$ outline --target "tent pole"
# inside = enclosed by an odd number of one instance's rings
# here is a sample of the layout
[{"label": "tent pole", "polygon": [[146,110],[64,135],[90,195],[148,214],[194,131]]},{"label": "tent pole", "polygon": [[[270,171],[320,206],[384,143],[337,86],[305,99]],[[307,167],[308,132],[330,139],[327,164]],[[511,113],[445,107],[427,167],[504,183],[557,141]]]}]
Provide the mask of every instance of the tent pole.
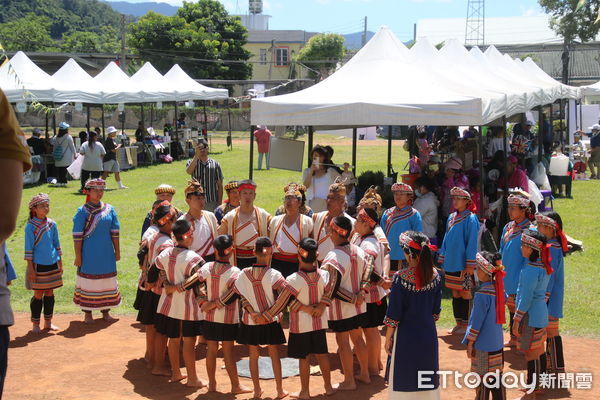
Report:
[{"label": "tent pole", "polygon": [[48,141],[49,137],[49,119],[48,112],[46,112],[45,115],[45,137]]},{"label": "tent pole", "polygon": [[254,130],[254,126],[252,125],[251,124],[249,134],[250,142],[249,163],[249,179],[253,179],[253,165],[254,145],[254,140],[253,136]]},{"label": "tent pole", "polygon": [[205,134],[207,137],[208,133],[208,123],[207,119],[206,100],[204,100],[203,103],[203,107],[204,125]]},{"label": "tent pole", "polygon": [[308,157],[307,164],[309,168],[310,168],[312,164],[312,160],[310,156],[310,152],[312,151],[313,145],[314,126],[309,126],[308,129],[308,148],[307,159]]},{"label": "tent pole", "polygon": [[87,108],[87,131],[89,132],[91,131],[90,122],[90,106],[88,103]]},{"label": "tent pole", "polygon": [[175,115],[174,122],[175,120],[174,127],[174,139],[177,140],[178,138],[178,108],[177,101],[175,101],[175,105],[174,110]]},{"label": "tent pole", "polygon": [[508,151],[506,139],[507,137],[507,131],[506,124],[507,126],[506,116],[502,116],[503,139],[503,146],[504,150],[503,159],[503,173],[504,179],[503,192],[505,197],[508,196],[508,178],[507,169]]},{"label": "tent pole", "polygon": [[141,113],[142,130],[143,128],[144,130],[145,124],[144,107],[144,104],[142,103],[140,103]]},{"label": "tent pole", "polygon": [[484,149],[483,138],[483,129],[482,131],[483,126],[479,126],[479,163],[480,185],[480,209],[476,211],[478,212],[480,217],[483,217],[484,199],[484,189],[485,185],[484,184],[485,177],[483,165],[483,158],[484,160],[483,153]]},{"label": "tent pole", "polygon": [[121,131],[123,135],[125,132],[125,128],[126,112],[126,108],[124,108],[122,121],[121,124]]},{"label": "tent pole", "polygon": [[52,115],[53,133],[55,137],[57,135],[56,124],[56,115],[55,104],[53,101],[52,106],[53,110]]},{"label": "tent pole", "polygon": [[388,127],[388,135],[387,148],[388,152],[387,159],[387,176],[389,177],[391,176],[392,164],[392,127],[390,124]]},{"label": "tent pole", "polygon": [[543,153],[543,146],[544,140],[543,142],[544,129],[544,125],[545,119],[542,106],[538,106],[539,119],[538,138],[538,163],[542,161]]},{"label": "tent pole", "polygon": [[352,148],[352,159],[353,173],[356,178],[356,158],[357,138],[357,127],[353,128]]},{"label": "tent pole", "polygon": [[105,139],[105,115],[104,104],[101,104],[101,115],[102,133],[102,137],[104,141]]},{"label": "tent pole", "polygon": [[554,142],[554,134],[553,115],[553,103],[549,104],[549,115],[550,129],[552,133],[552,142]]},{"label": "tent pole", "polygon": [[582,106],[583,105],[581,99],[579,102],[579,130],[582,130],[582,132],[584,128],[583,126]]}]

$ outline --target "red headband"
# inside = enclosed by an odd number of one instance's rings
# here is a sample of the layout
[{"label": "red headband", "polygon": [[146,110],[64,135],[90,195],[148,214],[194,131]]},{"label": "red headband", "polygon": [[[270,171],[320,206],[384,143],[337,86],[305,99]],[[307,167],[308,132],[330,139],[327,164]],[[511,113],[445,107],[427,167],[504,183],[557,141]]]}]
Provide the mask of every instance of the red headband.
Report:
[{"label": "red headband", "polygon": [[166,215],[162,217],[157,221],[160,226],[164,225],[168,220],[173,218],[176,214],[175,210],[171,207],[169,211]]},{"label": "red headband", "polygon": [[342,228],[335,223],[334,220],[331,220],[330,224],[330,228],[333,230],[341,236],[345,238],[348,236],[348,230]]},{"label": "red headband", "polygon": [[186,240],[193,235],[193,230],[194,232],[193,225],[191,225],[189,230],[181,236],[181,241]]},{"label": "red headband", "polygon": [[374,228],[377,224],[377,222],[370,217],[364,209],[361,209],[358,215],[359,218],[363,220],[368,224],[370,228]]},{"label": "red headband", "polygon": [[241,191],[245,189],[252,190],[252,191],[256,191],[256,187],[254,185],[247,183],[239,185],[238,190]]}]

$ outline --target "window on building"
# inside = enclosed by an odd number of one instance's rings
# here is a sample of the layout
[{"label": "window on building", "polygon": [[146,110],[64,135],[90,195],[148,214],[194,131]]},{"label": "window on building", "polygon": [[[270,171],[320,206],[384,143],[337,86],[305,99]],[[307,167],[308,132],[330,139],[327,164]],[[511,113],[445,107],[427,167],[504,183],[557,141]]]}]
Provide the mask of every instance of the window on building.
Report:
[{"label": "window on building", "polygon": [[285,48],[276,48],[275,51],[275,66],[288,66],[289,64],[289,53],[288,55],[289,50],[286,46]]},{"label": "window on building", "polygon": [[267,64],[267,49],[260,49],[259,56],[259,61],[261,65],[263,65]]}]

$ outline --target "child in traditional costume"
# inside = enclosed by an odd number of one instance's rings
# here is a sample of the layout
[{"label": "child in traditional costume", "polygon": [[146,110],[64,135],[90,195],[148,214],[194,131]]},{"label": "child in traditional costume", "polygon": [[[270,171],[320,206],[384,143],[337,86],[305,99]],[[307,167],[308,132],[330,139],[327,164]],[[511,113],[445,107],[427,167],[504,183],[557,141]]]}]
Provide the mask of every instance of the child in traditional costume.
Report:
[{"label": "child in traditional costume", "polygon": [[[235,282],[241,270],[229,263],[230,255],[233,250],[233,241],[230,235],[221,235],[216,237],[213,243],[216,261],[204,264],[196,275],[197,281],[206,284],[206,298],[201,307],[204,313],[203,334],[207,342],[206,366],[209,380],[208,391],[213,392],[217,390],[217,382],[215,377],[217,354],[220,341],[222,345],[225,367],[230,378],[232,394],[250,393],[251,389],[241,385],[239,381],[235,359],[233,354],[234,342],[238,336],[239,314],[239,296],[235,296],[234,287]],[[193,285],[193,280],[186,283],[187,289]]]},{"label": "child in traditional costume", "polygon": [[263,209],[255,206],[256,190],[257,185],[251,180],[244,180],[239,182],[240,206],[226,214],[223,218],[218,229],[218,235],[225,234],[231,235],[234,241],[234,251],[232,254],[232,263],[241,268],[251,267],[256,261],[254,254],[254,246],[258,237],[268,236],[268,229],[271,218],[270,214]]},{"label": "child in traditional costume", "polygon": [[[181,341],[183,337],[183,357],[187,375],[187,386],[196,388],[205,387],[207,383],[199,379],[196,372],[195,344],[197,336],[202,335],[202,318],[200,308],[194,296],[188,293],[178,291],[170,294],[163,290],[159,300],[155,322],[156,332],[169,337],[168,350],[169,359],[172,371],[170,381],[177,382],[186,378],[181,373],[179,366],[180,359],[179,355]],[[203,261],[197,253],[189,249],[193,241],[193,233],[191,224],[186,220],[178,220],[173,225],[173,234],[177,244],[164,250],[156,258],[155,265],[165,276],[165,283],[171,285],[178,285],[184,283],[188,278],[196,273]]]},{"label": "child in traditional costume", "polygon": [[[300,193],[301,196],[299,210],[300,214],[305,215],[311,219],[314,213],[312,209],[306,204],[306,187],[303,185],[295,183],[290,183],[284,187],[284,194],[289,192],[292,186],[296,188]],[[286,213],[285,204],[285,198],[284,203],[277,208],[275,212],[275,216],[282,215]]]},{"label": "child in traditional costume", "polygon": [[40,333],[40,319],[43,308],[44,314],[44,330],[59,330],[56,326],[52,324],[52,320],[55,301],[54,290],[62,286],[62,275],[63,271],[62,256],[58,231],[56,222],[47,217],[50,210],[49,204],[50,200],[47,194],[39,193],[29,201],[30,217],[25,228],[25,259],[27,263],[27,278],[29,286],[34,292],[30,303],[32,326],[32,332]]},{"label": "child in traditional costume", "polygon": [[518,190],[511,192],[507,199],[508,205],[508,213],[511,220],[503,229],[500,241],[500,252],[502,256],[502,262],[505,267],[506,276],[504,281],[506,294],[508,295],[507,304],[510,315],[510,323],[509,327],[510,335],[510,341],[504,345],[511,347],[517,345],[517,340],[513,333],[515,306],[515,300],[520,273],[527,260],[523,257],[521,247],[521,235],[524,230],[529,228],[535,217],[535,207],[529,198],[528,193]]},{"label": "child in traditional costume", "polygon": [[321,301],[329,280],[329,275],[324,269],[319,269],[316,261],[318,245],[313,238],[305,238],[300,241],[298,251],[299,271],[292,274],[287,278],[286,293],[279,296],[276,303],[265,315],[272,315],[278,312],[288,304],[290,304],[290,330],[288,346],[288,356],[300,359],[300,372],[301,388],[300,392],[290,394],[292,398],[310,399],[309,381],[310,377],[310,354],[316,355],[324,381],[326,395],[331,395],[335,391],[331,384],[330,367],[326,337],[327,323],[327,315],[324,311],[317,313],[316,308]]},{"label": "child in traditional costume", "polygon": [[504,268],[501,264],[501,254],[484,251],[476,254],[476,274],[481,284],[474,296],[473,305],[466,333],[462,343],[467,345],[467,355],[471,360],[471,372],[475,372],[483,379],[486,374],[499,372],[499,380],[489,377],[486,385],[483,381],[476,389],[476,400],[488,400],[491,393],[492,400],[503,400],[507,398],[501,375],[504,363],[503,354],[503,325],[505,321],[505,297],[503,281]]},{"label": "child in traditional costume", "polygon": [[286,278],[298,270],[298,245],[301,240],[310,236],[313,229],[313,219],[299,212],[302,196],[296,184],[285,185],[288,189],[284,197],[285,213],[272,218],[269,225],[270,238],[273,244],[274,251],[271,263],[271,267],[279,271]]},{"label": "child in traditional costume", "polygon": [[478,247],[478,237],[480,225],[477,216],[469,210],[472,203],[470,192],[455,186],[450,192],[453,207],[456,211],[448,217],[446,233],[440,251],[439,260],[445,272],[445,286],[452,291],[452,304],[456,326],[448,333],[461,335],[465,333],[469,318],[470,302],[472,295],[471,291],[474,287],[474,276],[475,258]]},{"label": "child in traditional costume", "polygon": [[413,231],[422,232],[422,222],[421,217],[418,211],[412,207],[412,203],[414,194],[413,188],[409,185],[404,183],[394,183],[391,188],[394,198],[395,206],[385,211],[381,219],[380,224],[384,231],[388,239],[390,250],[390,271],[396,271],[407,266],[405,256],[399,243],[399,238],[401,234],[407,231]]},{"label": "child in traditional costume", "polygon": [[559,319],[563,317],[564,285],[564,257],[568,251],[568,246],[567,239],[563,231],[563,227],[562,220],[559,214],[553,211],[549,211],[536,215],[536,220],[538,231],[546,236],[550,245],[551,265],[553,270],[546,291],[546,295],[549,318],[547,329],[547,341],[546,352],[548,360],[549,372],[558,373],[563,373],[565,370],[562,339],[559,332]]},{"label": "child in traditional costume", "polygon": [[221,223],[223,217],[229,212],[233,210],[239,206],[240,202],[240,197],[238,188],[239,184],[238,181],[229,181],[224,187],[228,198],[224,200],[222,204],[217,207],[214,211],[215,216],[219,224]]},{"label": "child in traditional costume", "polygon": [[527,384],[532,386],[535,381],[536,390],[530,394],[526,394],[523,398],[535,398],[535,394],[540,392],[540,374],[545,373],[547,369],[547,360],[544,345],[547,335],[546,328],[548,324],[548,308],[545,300],[546,292],[552,271],[552,267],[550,263],[550,247],[545,236],[539,232],[527,229],[521,233],[522,255],[528,262],[521,271],[518,283],[516,298],[514,322],[512,333],[518,338],[518,350],[524,353],[527,364]]},{"label": "child in traditional costume", "polygon": [[353,225],[355,220],[345,212],[347,204],[346,201],[346,187],[338,178],[334,183],[330,185],[326,201],[327,210],[313,214],[313,231],[312,236],[317,242],[319,247],[318,252],[318,260],[321,264],[324,258],[335,246],[330,236],[331,231],[330,226],[333,219],[339,216],[345,216]]},{"label": "child in traditional costume", "polygon": [[84,323],[93,323],[92,310],[101,310],[104,321],[111,322],[116,320],[109,315],[110,308],[120,305],[121,301],[117,280],[116,262],[120,260],[119,230],[120,226],[115,209],[110,205],[101,201],[104,194],[105,181],[101,179],[93,179],[87,181],[84,186],[84,192],[86,196],[86,204],[78,209],[73,219],[73,233],[75,252],[75,259],[74,263],[77,268],[77,277],[73,302],[80,307],[85,315]]},{"label": "child in traditional costume", "polygon": [[218,224],[215,215],[210,211],[204,210],[205,200],[205,195],[204,190],[198,181],[192,179],[184,190],[186,201],[189,207],[188,212],[181,216],[180,219],[185,219],[192,225],[193,241],[190,249],[194,251],[202,257],[204,261],[214,261],[214,256],[215,250],[213,246],[214,239],[217,235]]},{"label": "child in traditional costume", "polygon": [[[357,212],[366,208],[373,209],[378,216],[377,221],[379,221],[381,215],[382,199],[380,195],[379,195],[375,186],[371,186],[364,194],[357,207]],[[389,242],[380,224],[377,224],[373,231],[374,236],[382,243],[385,249],[385,255],[386,261],[385,266],[386,268],[384,277],[387,277],[389,273],[390,262],[389,253]]]},{"label": "child in traditional costume", "polygon": [[[356,390],[356,380],[365,383],[370,383],[368,364],[368,351],[362,336],[361,328],[367,324],[365,297],[363,289],[369,282],[372,269],[372,264],[368,262],[366,253],[359,247],[349,243],[349,237],[352,229],[352,225],[349,219],[343,216],[338,216],[331,221],[330,226],[331,231],[330,237],[335,247],[326,255],[321,267],[329,273],[330,282],[327,289],[315,311],[317,313],[322,312],[329,303],[329,328],[335,332],[344,379],[337,388],[341,390]],[[355,379],[353,363],[353,353],[350,343],[351,339],[354,345],[354,353],[357,357],[360,367],[360,373]]]},{"label": "child in traditional costume", "polygon": [[[438,320],[441,309],[442,288],[441,275],[433,265],[433,252],[435,248],[429,244],[429,240],[424,233],[409,231],[400,235],[400,242],[405,253],[408,266],[395,274],[389,297],[389,302],[386,317],[384,322],[387,327],[386,332],[385,350],[389,355],[389,378],[388,387],[389,399],[440,399],[438,371],[439,367],[438,340],[435,322]],[[431,386],[425,389],[419,385],[419,371],[423,371],[422,377]]]},{"label": "child in traditional costume", "polygon": [[278,399],[285,397],[288,393],[283,389],[281,363],[279,353],[279,345],[284,344],[286,340],[281,326],[279,322],[279,315],[269,315],[265,317],[262,313],[270,308],[276,301],[275,293],[280,292],[285,288],[286,283],[281,273],[271,268],[272,243],[268,237],[259,237],[255,242],[254,256],[256,260],[256,264],[243,269],[235,283],[235,290],[242,298],[243,309],[242,320],[239,327],[237,343],[248,345],[250,370],[254,388],[254,397],[261,397],[263,392],[260,386],[258,362],[259,354],[259,346],[266,345],[271,359],[276,383]]},{"label": "child in traditional costume", "polygon": [[383,321],[385,317],[387,308],[387,291],[384,287],[390,288],[387,282],[382,278],[386,276],[384,271],[389,270],[389,266],[385,266],[386,260],[386,251],[384,245],[375,237],[374,230],[377,226],[377,214],[374,209],[364,208],[359,211],[354,228],[355,234],[352,239],[351,243],[361,248],[372,259],[368,260],[373,264],[373,271],[372,275],[376,276],[375,282],[370,283],[366,288],[367,320],[362,328],[367,346],[369,358],[369,373],[373,376],[379,375],[379,373],[383,368],[381,361],[381,336],[378,327],[383,325]]},{"label": "child in traditional costume", "polygon": [[[176,192],[176,188],[166,184],[162,184],[155,188],[154,192],[156,197],[156,201],[160,203],[164,201],[171,203]],[[153,211],[149,211],[144,220],[141,233],[143,237],[143,235],[152,224],[152,215]]]},{"label": "child in traditional costume", "polygon": [[170,376],[164,355],[166,349],[167,337],[157,332],[155,327],[157,308],[163,288],[159,280],[159,272],[155,265],[158,255],[167,248],[173,247],[173,242],[171,238],[172,226],[177,216],[175,208],[171,206],[169,202],[165,200],[160,203],[153,213],[153,224],[146,230],[141,245],[142,271],[140,282],[144,290],[136,320],[145,326],[146,340],[146,359],[152,370],[152,374]]}]

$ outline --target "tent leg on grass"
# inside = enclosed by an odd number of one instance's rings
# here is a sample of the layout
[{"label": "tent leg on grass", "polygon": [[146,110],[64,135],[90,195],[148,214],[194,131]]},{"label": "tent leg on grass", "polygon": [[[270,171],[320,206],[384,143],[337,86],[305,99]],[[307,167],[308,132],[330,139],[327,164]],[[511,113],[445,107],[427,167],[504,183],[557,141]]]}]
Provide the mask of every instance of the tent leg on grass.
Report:
[{"label": "tent leg on grass", "polygon": [[357,133],[357,127],[353,128],[352,148],[352,165],[353,175],[356,176],[356,163]]},{"label": "tent leg on grass", "polygon": [[309,168],[312,164],[312,160],[310,156],[310,153],[313,147],[314,131],[314,127],[309,125],[308,130],[308,146],[307,159],[308,157],[307,164]]},{"label": "tent leg on grass", "polygon": [[91,108],[89,104],[87,106],[87,131],[89,132],[91,131],[90,120],[90,108]]},{"label": "tent leg on grass", "polygon": [[103,141],[105,138],[105,115],[104,104],[101,104],[101,119],[102,133]]},{"label": "tent leg on grass", "polygon": [[388,148],[387,163],[387,176],[390,177],[392,172],[392,125],[388,125],[388,139],[387,144]]},{"label": "tent leg on grass", "polygon": [[254,145],[253,134],[254,130],[254,126],[252,125],[251,124],[249,133],[250,141],[249,162],[249,179],[253,179],[253,161]]}]

